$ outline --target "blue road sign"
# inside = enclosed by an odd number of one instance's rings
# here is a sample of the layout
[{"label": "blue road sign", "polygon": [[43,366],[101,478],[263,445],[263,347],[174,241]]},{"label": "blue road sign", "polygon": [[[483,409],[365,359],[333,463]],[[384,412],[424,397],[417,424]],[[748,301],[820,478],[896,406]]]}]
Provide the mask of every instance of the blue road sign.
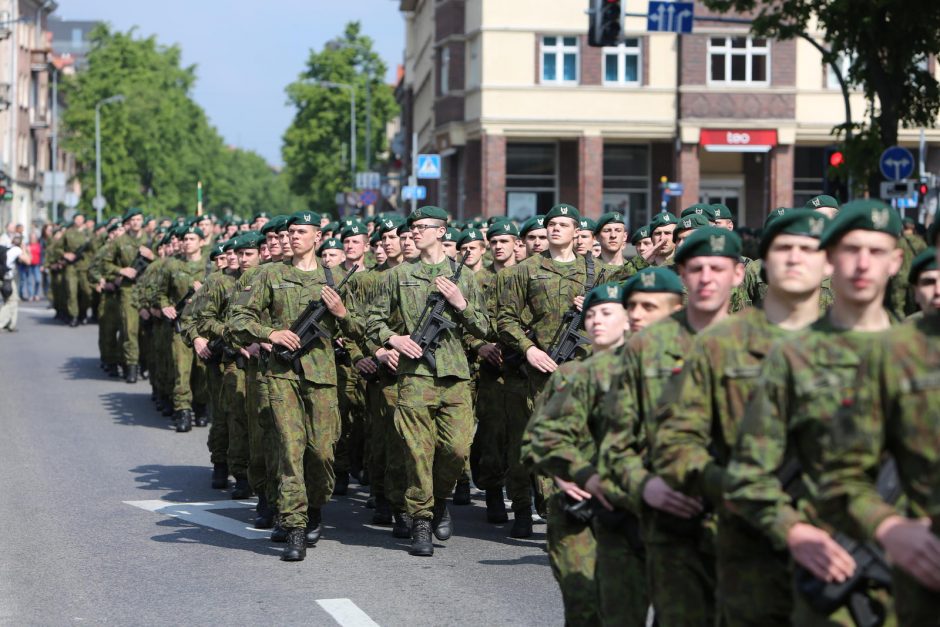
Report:
[{"label": "blue road sign", "polygon": [[427,187],[418,185],[420,186],[402,186],[402,200],[408,200],[414,199],[417,200],[424,200],[427,196]]},{"label": "blue road sign", "polygon": [[377,191],[371,190],[365,190],[361,192],[359,198],[360,202],[364,205],[371,205],[375,204],[378,199]]},{"label": "blue road sign", "polygon": [[884,151],[881,156],[879,162],[879,167],[882,174],[886,180],[900,181],[909,177],[913,173],[914,167],[914,159],[912,153],[905,148],[898,146],[892,146]]},{"label": "blue road sign", "polygon": [[694,11],[692,2],[676,2],[650,1],[648,6],[647,25],[647,30],[651,32],[661,32],[692,33]]},{"label": "blue road sign", "polygon": [[438,154],[419,154],[417,158],[417,178],[426,179],[439,179],[441,176],[441,156]]}]

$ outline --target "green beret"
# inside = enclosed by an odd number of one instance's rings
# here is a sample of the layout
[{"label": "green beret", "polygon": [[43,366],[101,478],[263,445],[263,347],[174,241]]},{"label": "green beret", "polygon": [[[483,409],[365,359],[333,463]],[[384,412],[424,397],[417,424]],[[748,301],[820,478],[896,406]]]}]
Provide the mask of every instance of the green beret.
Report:
[{"label": "green beret", "polygon": [[905,226],[915,226],[917,225],[917,221],[913,218],[908,216],[905,216],[902,220],[902,224]]},{"label": "green beret", "polygon": [[225,253],[225,243],[218,243],[220,244],[215,244],[211,247],[209,255],[209,260],[214,260],[220,256]]},{"label": "green beret", "polygon": [[665,292],[682,295],[684,291],[683,285],[678,275],[671,269],[664,267],[647,267],[631,277],[624,284],[623,304],[626,304],[632,292],[660,293]]},{"label": "green beret", "polygon": [[278,233],[280,226],[287,226],[288,216],[279,215],[270,219],[261,227],[260,232],[265,235],[269,233]]},{"label": "green beret", "polygon": [[258,231],[246,231],[236,238],[238,241],[233,245],[231,249],[237,251],[247,249],[258,249],[266,241],[265,236]]},{"label": "green beret", "polygon": [[236,245],[241,237],[241,235],[231,238],[223,243],[223,251],[229,251],[234,250],[235,245]]},{"label": "green beret", "polygon": [[122,218],[122,222],[127,222],[133,217],[138,215],[142,215],[141,209],[137,208],[129,208],[124,214]]},{"label": "green beret", "polygon": [[928,270],[934,270],[938,269],[936,253],[936,248],[932,246],[925,249],[914,258],[909,273],[908,278],[910,285],[915,285],[918,280],[921,273]]},{"label": "green beret", "polygon": [[709,222],[714,222],[717,216],[714,208],[710,205],[702,203],[696,203],[683,210],[680,215],[680,219],[695,215],[704,216]]},{"label": "green beret", "polygon": [[202,220],[202,218],[198,216],[190,216],[185,219],[185,223],[187,226],[191,226],[197,223]]},{"label": "green beret", "polygon": [[635,231],[632,235],[630,241],[631,245],[636,246],[641,240],[651,238],[651,225],[644,225]]},{"label": "green beret", "polygon": [[709,226],[711,221],[703,214],[698,214],[692,213],[679,219],[673,235],[674,240],[681,233],[687,231]]},{"label": "green beret", "polygon": [[468,224],[474,228],[479,229],[483,227],[486,223],[485,219],[482,216],[478,216],[470,220]]},{"label": "green beret", "polygon": [[344,240],[349,237],[360,235],[368,236],[368,227],[362,222],[357,221],[344,227],[341,232],[340,236],[340,240]]},{"label": "green beret", "polygon": [[595,233],[599,233],[604,226],[611,223],[620,224],[626,227],[624,217],[620,212],[608,212],[603,214],[602,214],[595,224]]},{"label": "green beret", "polygon": [[236,215],[235,215],[230,218],[229,223],[233,225],[239,226],[244,223],[244,221],[240,216]]},{"label": "green beret", "polygon": [[678,223],[678,220],[674,214],[667,212],[658,212],[650,224],[651,233],[660,227]]},{"label": "green beret", "polygon": [[311,225],[319,228],[321,217],[318,213],[311,211],[298,211],[290,216],[288,219],[288,225]]},{"label": "green beret", "polygon": [[448,242],[457,242],[460,237],[461,233],[456,229],[452,227],[447,227],[444,236],[443,241]]},{"label": "green beret", "polygon": [[582,311],[585,312],[593,306],[605,303],[615,303],[623,305],[624,295],[624,284],[616,282],[611,282],[599,285],[593,288],[586,296],[582,305]]},{"label": "green beret", "polygon": [[381,242],[382,233],[379,229],[375,229],[369,239],[369,244],[374,246]]},{"label": "green beret", "polygon": [[410,225],[406,222],[408,221],[404,221],[396,227],[395,231],[399,236],[406,232],[410,232]]},{"label": "green beret", "polygon": [[546,223],[553,218],[558,217],[564,217],[573,219],[576,223],[580,223],[581,217],[579,211],[572,205],[564,203],[554,205],[545,215],[544,218]]},{"label": "green beret", "polygon": [[482,231],[474,228],[470,228],[462,232],[457,239],[458,248],[463,246],[465,244],[476,241],[483,241],[484,239]]},{"label": "green beret", "polygon": [[838,200],[830,195],[817,195],[806,202],[805,207],[811,209],[818,209],[824,207],[839,209],[840,207]]},{"label": "green beret", "polygon": [[780,207],[773,210],[769,213],[765,219],[764,224],[764,229],[775,219],[788,213],[791,209],[783,207]]},{"label": "green beret", "polygon": [[205,235],[203,231],[198,227],[191,225],[189,225],[182,230],[181,236],[187,234],[193,234],[197,235],[200,239],[204,239]]},{"label": "green beret", "polygon": [[400,226],[406,224],[405,219],[398,215],[394,214],[382,218],[376,230],[380,234],[397,229]]},{"label": "green beret", "polygon": [[415,211],[411,212],[407,218],[407,222],[409,225],[421,219],[430,219],[441,220],[446,223],[449,219],[447,212],[437,206],[429,206],[418,207]]},{"label": "green beret", "polygon": [[260,211],[256,213],[255,213],[252,219],[252,223],[260,218],[265,218],[270,219],[271,215],[266,211]]},{"label": "green beret", "polygon": [[595,221],[589,218],[581,217],[579,223],[578,230],[587,231],[594,233],[597,227]]},{"label": "green beret", "polygon": [[545,229],[545,223],[546,219],[545,216],[539,215],[528,218],[522,225],[519,230],[520,236],[523,237],[531,231]]},{"label": "green beret", "polygon": [[473,229],[473,225],[461,220],[449,220],[448,226],[455,228],[461,231],[468,227]]},{"label": "green beret", "polygon": [[331,221],[325,225],[322,229],[325,233],[327,231],[336,233],[340,230],[340,226],[339,222]]},{"label": "green beret", "polygon": [[107,227],[107,230],[109,233],[112,232],[118,228],[122,226],[123,226],[121,222],[114,222]]},{"label": "green beret", "polygon": [[820,239],[820,248],[826,248],[837,243],[848,231],[863,230],[887,233],[896,238],[900,237],[902,229],[901,219],[897,211],[879,200],[869,199],[850,201],[842,206],[839,213],[829,224]]},{"label": "green beret", "polygon": [[725,219],[733,221],[734,217],[729,207],[722,203],[714,203],[709,206],[714,211],[716,219]]},{"label": "green beret", "polygon": [[789,210],[768,222],[763,230],[759,245],[759,258],[764,258],[773,240],[777,235],[784,234],[800,235],[819,239],[831,220],[824,214],[804,208],[798,208]]},{"label": "green beret", "polygon": [[505,235],[510,235],[514,237],[519,237],[520,232],[515,223],[508,219],[503,219],[501,220],[497,220],[490,224],[488,231],[487,229],[486,238],[489,240],[496,236]]},{"label": "green beret", "polygon": [[343,245],[340,239],[336,238],[326,238],[321,244],[317,251],[317,255],[322,256],[323,252],[327,250],[343,250]]},{"label": "green beret", "polygon": [[704,226],[697,229],[677,248],[674,258],[676,265],[696,257],[728,257],[738,261],[742,255],[742,242],[740,236],[733,232],[723,228],[712,226]]}]

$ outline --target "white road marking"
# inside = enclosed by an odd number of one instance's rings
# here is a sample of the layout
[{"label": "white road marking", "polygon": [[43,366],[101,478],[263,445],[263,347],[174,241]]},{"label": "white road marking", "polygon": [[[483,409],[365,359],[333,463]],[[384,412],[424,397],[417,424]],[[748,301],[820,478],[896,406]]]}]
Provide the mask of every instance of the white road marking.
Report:
[{"label": "white road marking", "polygon": [[380,627],[367,614],[348,598],[340,598],[338,599],[323,599],[317,600],[317,604],[321,606],[341,627]]},{"label": "white road marking", "polygon": [[210,510],[239,508],[248,509],[254,509],[255,503],[248,501],[222,501],[198,503],[178,503],[160,500],[145,500],[141,501],[123,501],[127,504],[148,511],[183,520],[196,524],[216,529],[246,539],[267,539],[270,531],[255,529],[251,526],[223,515],[215,514]]}]

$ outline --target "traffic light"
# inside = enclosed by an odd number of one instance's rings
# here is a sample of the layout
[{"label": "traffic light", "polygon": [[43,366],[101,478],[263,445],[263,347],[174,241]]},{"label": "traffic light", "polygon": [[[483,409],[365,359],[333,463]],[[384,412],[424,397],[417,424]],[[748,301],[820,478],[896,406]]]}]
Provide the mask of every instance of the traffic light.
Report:
[{"label": "traffic light", "polygon": [[840,203],[848,200],[848,195],[847,182],[848,178],[846,161],[844,152],[842,148],[838,146],[830,146],[825,149],[823,168],[824,173],[823,180],[823,192],[836,198]]},{"label": "traffic light", "polygon": [[917,190],[920,198],[925,198],[929,191],[929,186],[926,181],[922,180],[918,185]]},{"label": "traffic light", "polygon": [[589,15],[590,16],[588,38],[589,45],[594,47],[615,46],[619,43],[622,29],[622,13],[621,0],[591,0]]}]

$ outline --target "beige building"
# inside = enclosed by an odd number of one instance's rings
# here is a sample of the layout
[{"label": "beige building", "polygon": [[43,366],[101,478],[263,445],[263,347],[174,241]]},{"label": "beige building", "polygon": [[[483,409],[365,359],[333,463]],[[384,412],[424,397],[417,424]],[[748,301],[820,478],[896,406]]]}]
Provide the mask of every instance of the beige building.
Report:
[{"label": "beige building", "polygon": [[[590,217],[614,209],[625,211],[633,228],[646,223],[661,206],[660,178],[683,182],[684,192],[667,205],[673,212],[695,202],[724,202],[736,212],[738,225],[759,226],[770,208],[800,204],[823,190],[827,146],[832,144],[831,128],[845,120],[842,92],[816,49],[806,41],[776,41],[750,37],[745,26],[696,20],[694,34],[647,33],[645,18],[626,18],[624,43],[614,48],[587,46],[588,0],[399,0],[406,24],[405,77],[399,92],[405,137],[417,132],[418,151],[442,154],[443,178],[428,182],[428,201],[439,203],[458,217],[506,214],[521,218],[562,201],[573,203]],[[859,122],[866,109],[862,94],[851,95],[853,117]],[[627,12],[646,14],[647,0],[625,0]],[[901,132],[901,143],[916,149],[919,133],[915,130]],[[940,151],[932,150],[927,166],[940,172]],[[928,141],[940,145],[940,130],[927,130]],[[697,2],[696,16],[710,14]]]}]

